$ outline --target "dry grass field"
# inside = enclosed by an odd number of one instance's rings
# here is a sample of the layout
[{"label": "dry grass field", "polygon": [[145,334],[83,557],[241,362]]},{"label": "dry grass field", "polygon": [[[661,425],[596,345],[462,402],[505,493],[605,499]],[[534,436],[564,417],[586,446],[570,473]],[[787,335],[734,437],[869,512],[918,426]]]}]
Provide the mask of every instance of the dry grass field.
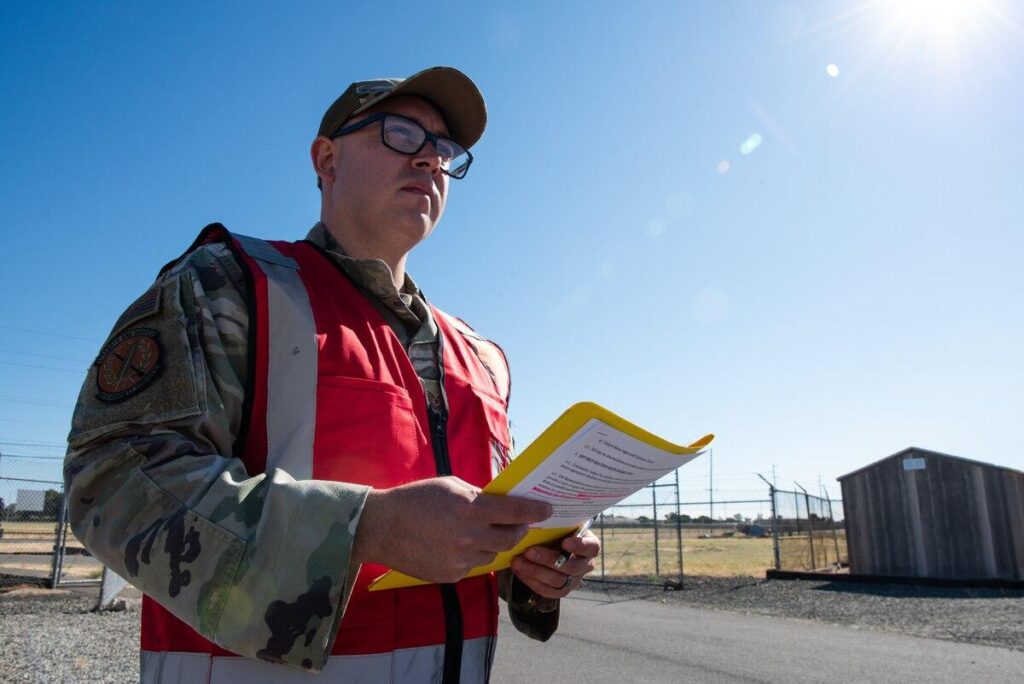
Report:
[{"label": "dry grass field", "polygon": [[[0,574],[23,575],[35,577],[45,577],[50,575],[56,523],[50,521],[13,522],[3,521],[3,536],[0,540]],[[72,579],[82,579],[98,577],[102,570],[102,565],[90,556],[81,554],[82,544],[68,531],[66,546],[69,552],[65,557],[63,568],[63,576]]]},{"label": "dry grass field", "polygon": [[[739,536],[722,536],[701,539],[699,532],[686,530],[683,536],[683,574],[719,577],[763,576],[766,569],[774,567],[773,543],[770,537],[758,538]],[[678,536],[674,529],[659,528],[656,564],[654,530],[649,528],[606,528],[603,533],[604,563],[603,572],[605,577],[655,575],[659,574],[670,576],[678,573]],[[798,570],[812,570],[808,535],[780,538],[780,554],[783,569]],[[821,568],[836,562],[836,547],[831,535],[822,538],[816,532],[814,542],[815,548],[814,567]],[[839,548],[842,558],[846,557],[845,536],[839,535]],[[596,574],[601,575],[602,568],[599,562]]]},{"label": "dry grass field", "polygon": [[[763,577],[765,570],[775,566],[771,537],[756,538],[739,535],[702,538],[702,530],[686,529],[683,533],[683,575],[725,577]],[[673,576],[679,574],[678,541],[676,529],[667,527],[658,528],[657,561],[653,528],[607,528],[603,532],[603,569],[600,557],[595,575],[612,578],[622,576]],[[41,575],[49,572],[54,533],[54,522],[3,522],[4,535],[0,542],[0,573]],[[781,568],[789,570],[808,570],[826,567],[836,562],[836,546],[830,534],[815,533],[814,542],[814,563],[812,567],[808,535],[780,538]],[[65,558],[65,575],[74,578],[98,576],[100,565],[91,557],[74,553],[83,546],[69,531],[67,545],[72,551]],[[839,557],[846,559],[845,535],[839,534]],[[595,534],[602,535],[602,530],[594,529]]]},{"label": "dry grass field", "polygon": [[[0,540],[0,553],[50,553],[54,542],[56,523],[51,521],[44,521],[18,522],[2,521],[3,536]],[[81,549],[82,545],[69,530],[66,543],[67,547]]]}]

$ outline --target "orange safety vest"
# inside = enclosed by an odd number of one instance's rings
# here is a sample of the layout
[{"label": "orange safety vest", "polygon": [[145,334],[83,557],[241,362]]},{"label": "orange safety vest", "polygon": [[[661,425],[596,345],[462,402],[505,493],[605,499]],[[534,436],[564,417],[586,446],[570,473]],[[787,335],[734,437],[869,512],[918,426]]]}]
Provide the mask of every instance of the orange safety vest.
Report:
[{"label": "orange safety vest", "polygon": [[[216,223],[204,230],[197,242],[225,241],[252,277],[254,345],[247,397],[248,428],[236,445],[250,475],[279,467],[297,479],[334,480],[385,488],[449,473],[481,487],[492,478],[492,439],[507,453],[510,445],[507,416],[507,368],[499,348],[491,346],[504,367],[494,376],[480,360],[478,345],[491,345],[472,334],[467,325],[431,307],[437,326],[442,384],[447,400],[447,412],[429,410],[421,383],[405,350],[388,323],[333,260],[309,242],[269,242],[232,235]],[[367,583],[387,570],[383,565],[363,564],[341,623],[332,654],[317,680],[345,682],[459,682],[488,681],[497,631],[497,588],[493,574],[463,580],[453,585],[430,585],[378,592],[367,592]],[[310,681],[307,672],[236,656],[210,642],[147,596],[142,613],[143,681],[291,681]],[[315,342],[317,354],[299,354]]]}]

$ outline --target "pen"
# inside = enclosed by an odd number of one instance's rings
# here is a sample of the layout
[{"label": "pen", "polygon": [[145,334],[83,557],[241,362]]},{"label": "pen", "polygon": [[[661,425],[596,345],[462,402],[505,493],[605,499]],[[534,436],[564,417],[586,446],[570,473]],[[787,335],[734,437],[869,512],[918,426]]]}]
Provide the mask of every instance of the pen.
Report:
[{"label": "pen", "polygon": [[[574,538],[582,538],[590,528],[596,518],[592,517],[585,522],[581,526],[574,536]],[[572,554],[563,550],[556,559],[554,563],[554,568],[559,569],[568,561]]]}]

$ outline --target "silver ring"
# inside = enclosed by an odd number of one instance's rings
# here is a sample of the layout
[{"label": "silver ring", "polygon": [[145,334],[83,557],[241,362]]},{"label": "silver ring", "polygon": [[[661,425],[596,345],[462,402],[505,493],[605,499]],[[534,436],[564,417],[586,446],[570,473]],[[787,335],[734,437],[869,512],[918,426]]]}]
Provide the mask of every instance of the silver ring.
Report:
[{"label": "silver ring", "polygon": [[560,590],[564,590],[564,589],[568,588],[569,585],[572,579],[572,575],[566,575],[566,578],[564,583],[563,584],[560,588]]}]

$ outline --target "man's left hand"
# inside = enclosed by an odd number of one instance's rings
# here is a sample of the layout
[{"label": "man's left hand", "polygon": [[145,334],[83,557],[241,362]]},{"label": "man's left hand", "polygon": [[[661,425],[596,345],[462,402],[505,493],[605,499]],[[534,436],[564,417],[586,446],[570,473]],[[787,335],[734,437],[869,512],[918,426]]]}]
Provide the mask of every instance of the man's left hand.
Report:
[{"label": "man's left hand", "polygon": [[600,540],[588,530],[583,537],[568,537],[562,541],[561,548],[573,555],[559,568],[555,568],[555,562],[561,552],[557,549],[547,548],[539,546],[531,547],[513,560],[511,567],[514,574],[525,584],[536,593],[547,598],[562,598],[581,585],[582,577],[594,569],[594,558],[600,553]]}]

